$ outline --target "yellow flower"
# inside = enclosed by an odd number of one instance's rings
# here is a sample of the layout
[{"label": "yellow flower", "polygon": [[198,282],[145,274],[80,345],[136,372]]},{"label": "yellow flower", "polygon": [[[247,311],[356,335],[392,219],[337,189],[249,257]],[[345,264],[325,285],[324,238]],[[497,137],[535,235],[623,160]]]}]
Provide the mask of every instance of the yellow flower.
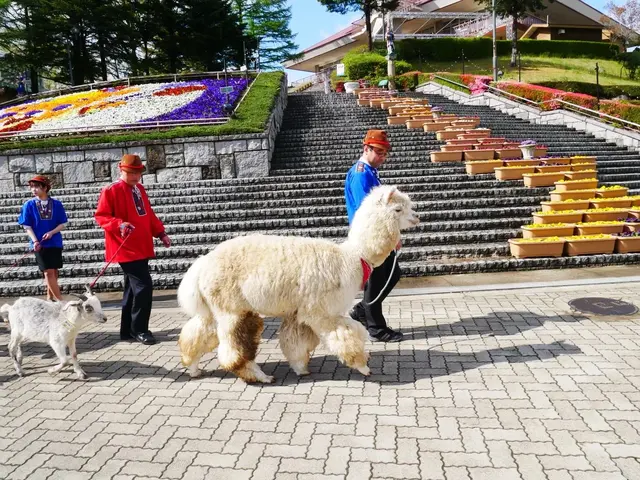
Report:
[{"label": "yellow flower", "polygon": [[533,224],[524,225],[523,228],[534,229],[550,228],[565,227],[570,226],[569,224],[563,223],[555,223],[545,224],[531,223]]},{"label": "yellow flower", "polygon": [[564,215],[569,214],[573,214],[582,213],[581,211],[569,210],[561,210],[563,211],[559,211],[541,212],[543,211],[536,212],[532,215],[543,216]]},{"label": "yellow flower", "polygon": [[535,243],[556,242],[563,241],[564,239],[556,236],[554,237],[544,237],[525,239],[523,238],[513,239],[514,242],[519,243]]},{"label": "yellow flower", "polygon": [[569,183],[586,183],[595,181],[599,181],[598,180],[597,178],[588,178],[590,179],[572,180],[562,180],[555,183],[559,183],[566,184]]},{"label": "yellow flower", "polygon": [[569,241],[574,240],[589,240],[602,239],[606,239],[615,238],[611,235],[607,234],[599,234],[597,235],[579,235],[569,236],[565,237],[565,240]]},{"label": "yellow flower", "polygon": [[594,221],[592,222],[577,222],[576,225],[584,226],[613,225],[623,225],[626,223],[622,221]]}]

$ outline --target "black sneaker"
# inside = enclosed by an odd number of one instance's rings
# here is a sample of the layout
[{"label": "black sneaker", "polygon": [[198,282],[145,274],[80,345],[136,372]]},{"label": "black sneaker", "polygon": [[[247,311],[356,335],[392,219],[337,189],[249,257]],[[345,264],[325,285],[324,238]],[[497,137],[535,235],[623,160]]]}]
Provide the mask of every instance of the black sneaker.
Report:
[{"label": "black sneaker", "polygon": [[366,326],[366,318],[364,310],[361,305],[362,304],[358,303],[350,310],[349,315],[353,320],[357,321],[363,325]]},{"label": "black sneaker", "polygon": [[399,342],[403,339],[403,335],[401,332],[390,330],[392,329],[387,329],[386,331],[376,336],[369,335],[370,340],[373,342],[379,342],[392,343]]}]

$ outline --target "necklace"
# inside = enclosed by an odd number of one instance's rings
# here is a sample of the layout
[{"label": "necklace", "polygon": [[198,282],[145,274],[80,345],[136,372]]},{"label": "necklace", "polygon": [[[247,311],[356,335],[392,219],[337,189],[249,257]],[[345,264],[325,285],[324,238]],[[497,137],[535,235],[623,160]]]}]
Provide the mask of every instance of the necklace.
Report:
[{"label": "necklace", "polygon": [[45,220],[50,220],[52,217],[53,202],[49,201],[49,199],[43,201],[38,199],[36,202],[36,204],[40,218],[40,219]]}]

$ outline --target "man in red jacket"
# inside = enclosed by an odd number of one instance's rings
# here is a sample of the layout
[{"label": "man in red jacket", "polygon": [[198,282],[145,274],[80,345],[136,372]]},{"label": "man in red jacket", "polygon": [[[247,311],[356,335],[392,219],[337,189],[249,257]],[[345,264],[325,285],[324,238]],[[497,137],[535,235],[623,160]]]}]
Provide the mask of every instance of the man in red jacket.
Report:
[{"label": "man in red jacket", "polygon": [[143,344],[150,345],[155,344],[155,339],[149,329],[149,319],[151,314],[153,285],[149,270],[149,259],[155,257],[153,238],[159,238],[167,249],[172,244],[162,224],[153,211],[144,188],[139,184],[144,168],[140,156],[127,154],[123,156],[119,166],[121,174],[120,180],[104,188],[101,192],[95,216],[96,221],[105,230],[106,258],[118,262],[124,271],[125,281],[122,308],[120,335],[122,340],[133,338]]}]

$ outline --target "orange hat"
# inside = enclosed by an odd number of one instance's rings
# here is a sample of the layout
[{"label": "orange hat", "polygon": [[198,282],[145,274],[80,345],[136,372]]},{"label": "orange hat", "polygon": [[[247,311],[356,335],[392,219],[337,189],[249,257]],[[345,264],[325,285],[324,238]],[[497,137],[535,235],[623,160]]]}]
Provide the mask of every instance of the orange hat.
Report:
[{"label": "orange hat", "polygon": [[145,169],[145,168],[139,156],[134,154],[125,154],[122,158],[119,164],[120,170],[131,173],[142,173]]},{"label": "orange hat", "polygon": [[51,182],[46,176],[40,175],[36,175],[28,181],[29,184],[33,182],[42,184],[46,187],[47,191],[51,189]]},{"label": "orange hat", "polygon": [[386,131],[382,130],[369,130],[367,133],[363,142],[364,145],[377,146],[385,149],[389,151],[391,150],[391,145],[388,140]]}]

